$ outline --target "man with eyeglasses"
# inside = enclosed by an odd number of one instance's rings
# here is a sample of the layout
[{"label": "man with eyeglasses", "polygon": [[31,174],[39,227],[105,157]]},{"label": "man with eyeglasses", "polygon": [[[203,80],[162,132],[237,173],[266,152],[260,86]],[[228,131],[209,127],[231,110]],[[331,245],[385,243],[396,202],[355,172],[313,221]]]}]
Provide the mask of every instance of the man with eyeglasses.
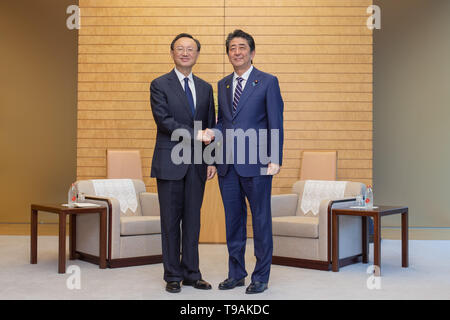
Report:
[{"label": "man with eyeglasses", "polygon": [[[215,126],[215,111],[212,85],[192,74],[192,69],[198,58],[201,46],[199,41],[188,34],[183,33],[176,36],[170,46],[170,53],[175,65],[172,71],[152,81],[150,88],[150,99],[153,116],[157,126],[157,132],[151,170],[151,177],[156,177],[160,208],[164,278],[166,282],[166,291],[176,293],[181,291],[181,284],[200,289],[211,289],[211,285],[203,280],[199,267],[199,258],[198,247],[200,228],[200,213],[206,180],[213,179],[217,169],[204,163],[196,164],[192,162],[176,164],[171,157],[172,151],[179,141],[172,141],[172,133],[177,130],[182,133],[180,139],[189,141],[192,156],[196,141],[202,141],[207,144],[212,142],[204,130]],[[194,133],[194,121],[201,122],[202,128]],[[182,255],[180,261],[180,242]]]}]

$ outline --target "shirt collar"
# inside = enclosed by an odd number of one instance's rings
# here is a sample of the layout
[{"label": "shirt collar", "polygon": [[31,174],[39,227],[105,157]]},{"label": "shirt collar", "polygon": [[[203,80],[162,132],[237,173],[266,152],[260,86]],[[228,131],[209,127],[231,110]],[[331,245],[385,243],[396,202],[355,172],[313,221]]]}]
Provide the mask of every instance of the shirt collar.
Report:
[{"label": "shirt collar", "polygon": [[[244,79],[244,81],[247,81],[254,67],[253,66],[252,64],[249,69],[243,74],[240,77]],[[233,77],[233,81],[234,81],[239,77],[236,73],[235,71]]]},{"label": "shirt collar", "polygon": [[[176,67],[175,66],[174,70],[180,82],[184,83],[184,78],[186,78],[186,76],[179,71],[178,71]],[[193,74],[192,72],[188,75],[188,79],[193,82]]]}]

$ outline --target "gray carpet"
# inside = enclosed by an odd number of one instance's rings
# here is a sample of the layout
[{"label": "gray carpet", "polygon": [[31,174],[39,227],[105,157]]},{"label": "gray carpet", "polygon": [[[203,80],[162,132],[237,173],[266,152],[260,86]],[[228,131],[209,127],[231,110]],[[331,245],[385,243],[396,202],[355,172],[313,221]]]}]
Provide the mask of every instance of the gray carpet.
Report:
[{"label": "gray carpet", "polygon": [[[162,264],[115,269],[100,269],[95,265],[77,260],[67,262],[67,266],[75,265],[80,267],[80,276],[81,289],[68,289],[66,282],[73,274],[57,274],[57,236],[40,236],[38,242],[38,265],[29,265],[29,236],[0,236],[0,299],[173,299],[200,300],[217,299],[221,300],[270,299],[276,300],[309,299],[450,299],[450,241],[410,240],[410,268],[401,268],[401,242],[396,240],[382,240],[382,273],[380,289],[368,289],[367,282],[369,276],[366,272],[367,268],[372,262],[372,245],[369,264],[356,264],[342,268],[338,273],[272,265],[271,277],[268,290],[258,295],[245,295],[245,286],[228,291],[218,291],[217,286],[227,276],[227,251],[225,245],[204,244],[200,245],[200,263],[203,277],[213,285],[213,290],[203,291],[188,287],[183,287],[181,293],[171,294],[164,291],[165,283],[162,279]],[[247,270],[250,275],[255,261],[252,244],[250,240],[246,252]],[[246,280],[247,285],[250,280],[250,276]]]}]

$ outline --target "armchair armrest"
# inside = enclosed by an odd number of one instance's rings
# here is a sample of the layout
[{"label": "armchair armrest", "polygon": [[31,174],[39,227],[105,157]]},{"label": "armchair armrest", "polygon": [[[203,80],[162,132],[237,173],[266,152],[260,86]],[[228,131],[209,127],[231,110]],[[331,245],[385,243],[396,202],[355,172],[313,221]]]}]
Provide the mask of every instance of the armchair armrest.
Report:
[{"label": "armchair armrest", "polygon": [[272,217],[289,216],[295,216],[297,211],[298,195],[296,194],[284,194],[280,195],[274,195],[271,197],[271,201]]},{"label": "armchair armrest", "polygon": [[160,214],[160,209],[159,205],[158,194],[156,193],[143,192],[139,194],[139,195],[142,212],[142,215],[147,216],[159,216]]},{"label": "armchair armrest", "polygon": [[331,200],[327,199],[321,201],[319,211],[319,237],[321,240],[319,244],[319,254],[322,260],[326,260],[331,261],[331,223],[332,221],[331,216],[331,212],[332,208],[343,207],[347,206],[356,205],[356,198],[348,198],[344,199]]},{"label": "armchair armrest", "polygon": [[108,259],[113,259],[121,257],[120,256],[120,204],[116,198],[101,197],[89,195],[85,195],[85,202],[94,203],[101,205],[107,205],[107,248],[108,252],[107,255]]}]

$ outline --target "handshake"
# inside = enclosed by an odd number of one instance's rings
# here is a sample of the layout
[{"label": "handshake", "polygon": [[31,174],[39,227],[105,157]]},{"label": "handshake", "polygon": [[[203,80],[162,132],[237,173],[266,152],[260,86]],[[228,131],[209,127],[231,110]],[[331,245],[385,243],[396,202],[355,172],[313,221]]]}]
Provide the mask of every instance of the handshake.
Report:
[{"label": "handshake", "polygon": [[[199,130],[197,134],[197,140],[202,142],[206,145],[208,145],[214,140],[215,136],[214,131],[208,128],[204,130]],[[211,180],[214,176],[217,171],[216,167],[213,165],[209,165],[207,168],[207,180]]]},{"label": "handshake", "polygon": [[215,136],[214,131],[211,129],[208,128],[204,130],[199,130],[197,135],[197,139],[198,141],[202,141],[205,145],[208,145],[214,140]]}]

